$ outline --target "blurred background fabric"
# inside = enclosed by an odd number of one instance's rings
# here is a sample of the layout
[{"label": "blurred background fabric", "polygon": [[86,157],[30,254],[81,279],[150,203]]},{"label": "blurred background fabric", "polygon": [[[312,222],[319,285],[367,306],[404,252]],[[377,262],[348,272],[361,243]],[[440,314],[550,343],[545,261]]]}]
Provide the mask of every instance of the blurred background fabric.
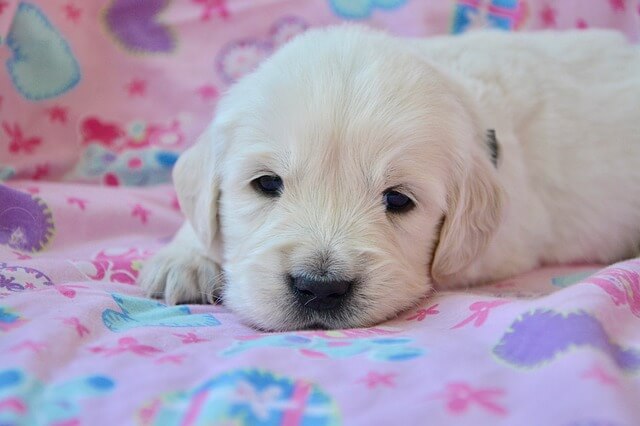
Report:
[{"label": "blurred background fabric", "polygon": [[640,2],[633,0],[318,0],[37,0],[26,1],[0,0],[0,179],[62,180],[117,185],[146,185],[169,182],[171,168],[180,152],[194,140],[212,118],[217,100],[234,81],[251,70],[289,39],[309,28],[344,22],[358,22],[405,36],[425,36],[450,33],[457,34],[477,28],[496,28],[508,31],[527,31],[599,27],[617,29],[636,41],[640,34]]}]

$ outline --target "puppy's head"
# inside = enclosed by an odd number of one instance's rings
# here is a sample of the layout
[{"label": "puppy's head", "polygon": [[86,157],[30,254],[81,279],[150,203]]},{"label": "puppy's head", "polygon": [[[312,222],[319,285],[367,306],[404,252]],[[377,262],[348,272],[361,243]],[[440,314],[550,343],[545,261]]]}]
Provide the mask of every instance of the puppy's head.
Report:
[{"label": "puppy's head", "polygon": [[453,81],[406,46],[402,41],[368,30],[350,27],[308,32],[292,41],[250,75],[238,82],[221,102],[215,121],[198,143],[181,157],[173,174],[183,210],[211,255],[221,263],[226,279],[223,301],[249,322],[264,329],[280,330],[321,326],[331,328],[364,326],[384,320],[417,303],[431,288],[433,282],[451,280],[483,250],[499,219],[500,192],[473,108]]}]

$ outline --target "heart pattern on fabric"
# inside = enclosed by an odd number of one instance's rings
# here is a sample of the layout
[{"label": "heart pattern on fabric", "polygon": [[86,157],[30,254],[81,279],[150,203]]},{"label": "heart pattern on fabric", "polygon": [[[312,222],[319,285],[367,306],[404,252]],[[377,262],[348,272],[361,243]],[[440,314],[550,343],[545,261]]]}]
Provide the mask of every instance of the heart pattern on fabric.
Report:
[{"label": "heart pattern on fabric", "polygon": [[218,73],[225,82],[232,83],[244,75],[255,69],[260,62],[272,54],[275,50],[295,36],[303,32],[308,28],[308,24],[300,18],[290,16],[286,16],[274,22],[269,31],[269,35],[263,39],[254,38],[238,40],[230,43],[223,47],[217,56],[216,64]]},{"label": "heart pattern on fabric", "polygon": [[[204,380],[193,388],[183,389],[161,394],[155,397],[140,409],[137,416],[140,424],[146,426],[157,426],[171,424],[261,425],[316,425],[335,426],[341,424],[339,408],[335,401],[316,384],[289,377],[280,376],[271,371],[256,369],[236,369]],[[197,407],[197,409],[185,409],[184,407]]]},{"label": "heart pattern on fabric", "polygon": [[103,21],[108,32],[124,49],[133,53],[166,54],[174,51],[177,44],[175,33],[168,25],[159,22],[159,15],[170,5],[170,0],[113,0],[106,9],[103,16]]},{"label": "heart pattern on fabric", "polygon": [[6,43],[11,53],[6,65],[14,85],[20,94],[27,99],[36,101],[54,98],[74,88],[79,82],[81,78],[80,67],[69,45],[60,33],[50,22],[41,10],[33,4],[22,2],[18,8],[10,31],[6,39]]},{"label": "heart pattern on fabric", "polygon": [[109,394],[116,387],[116,382],[108,376],[100,375],[86,375],[49,383],[42,382],[39,378],[26,371],[15,369],[0,370],[0,401],[2,408],[0,419],[3,425],[34,424],[34,418],[39,424],[54,425],[76,425],[81,424],[79,416],[82,412],[85,400],[99,398]]},{"label": "heart pattern on fabric", "polygon": [[530,15],[528,3],[524,0],[493,0],[489,1],[473,0],[457,0],[454,8],[451,23],[451,33],[458,34],[474,29],[493,28],[507,30],[515,30],[520,29]]},{"label": "heart pattern on fabric", "polygon": [[51,279],[44,273],[36,269],[30,267],[14,265],[10,265],[6,263],[0,262],[0,298],[7,292],[20,292],[26,290],[32,290],[46,288],[54,285]]},{"label": "heart pattern on fabric", "polygon": [[404,0],[330,0],[329,2],[335,14],[340,17],[347,19],[365,19],[371,16],[371,15],[375,9],[390,10],[398,8],[404,5],[408,1]]},{"label": "heart pattern on fabric", "polygon": [[44,201],[38,197],[0,185],[0,224],[0,243],[15,249],[27,252],[36,252],[42,250],[53,238],[55,228],[51,211]]},{"label": "heart pattern on fabric", "polygon": [[600,351],[620,368],[628,372],[636,372],[640,370],[640,350],[630,347],[626,348],[614,342],[601,322],[593,315],[583,311],[579,311],[566,314],[552,310],[538,309],[522,315],[515,321],[510,326],[494,349],[493,354],[502,360],[514,366],[526,368],[536,368],[553,361],[558,357],[567,353],[570,349],[577,350],[583,348]]}]

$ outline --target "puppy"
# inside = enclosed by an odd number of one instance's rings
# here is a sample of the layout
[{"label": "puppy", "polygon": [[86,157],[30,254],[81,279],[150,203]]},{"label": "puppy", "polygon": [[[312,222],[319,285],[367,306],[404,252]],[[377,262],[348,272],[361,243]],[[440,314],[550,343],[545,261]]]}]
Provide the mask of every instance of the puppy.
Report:
[{"label": "puppy", "polygon": [[146,264],[139,280],[150,296],[164,296],[169,303],[210,302],[219,297],[247,323],[265,330],[370,326],[417,304],[435,286],[447,290],[500,279],[549,263],[584,262],[608,263],[635,255],[640,241],[640,48],[629,45],[620,34],[602,31],[526,34],[487,32],[422,40],[397,38],[368,29],[347,26],[310,31],[296,38],[232,87],[220,103],[214,121],[197,143],[180,157],[173,174],[182,210],[188,219],[174,240]]}]

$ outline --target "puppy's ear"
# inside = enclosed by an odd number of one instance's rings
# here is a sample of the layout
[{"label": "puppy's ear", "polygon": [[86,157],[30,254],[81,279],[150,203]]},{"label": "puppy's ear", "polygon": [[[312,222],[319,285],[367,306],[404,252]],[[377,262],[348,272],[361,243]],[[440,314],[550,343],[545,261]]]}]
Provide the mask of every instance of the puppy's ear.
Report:
[{"label": "puppy's ear", "polygon": [[216,249],[216,237],[218,230],[217,206],[219,194],[219,175],[217,171],[220,161],[218,157],[221,150],[215,149],[214,145],[222,142],[214,140],[216,133],[213,129],[207,129],[199,138],[195,144],[184,152],[179,158],[173,170],[173,180],[181,208],[202,244],[212,255],[217,256]]},{"label": "puppy's ear", "polygon": [[497,228],[502,217],[503,191],[497,179],[496,172],[489,159],[479,151],[464,159],[459,159],[455,169],[458,175],[453,181],[448,193],[447,209],[441,231],[438,245],[435,252],[431,270],[431,274],[436,283],[443,285],[459,285],[464,283],[451,282],[456,279],[455,275],[466,267],[483,252],[490,238]]}]

